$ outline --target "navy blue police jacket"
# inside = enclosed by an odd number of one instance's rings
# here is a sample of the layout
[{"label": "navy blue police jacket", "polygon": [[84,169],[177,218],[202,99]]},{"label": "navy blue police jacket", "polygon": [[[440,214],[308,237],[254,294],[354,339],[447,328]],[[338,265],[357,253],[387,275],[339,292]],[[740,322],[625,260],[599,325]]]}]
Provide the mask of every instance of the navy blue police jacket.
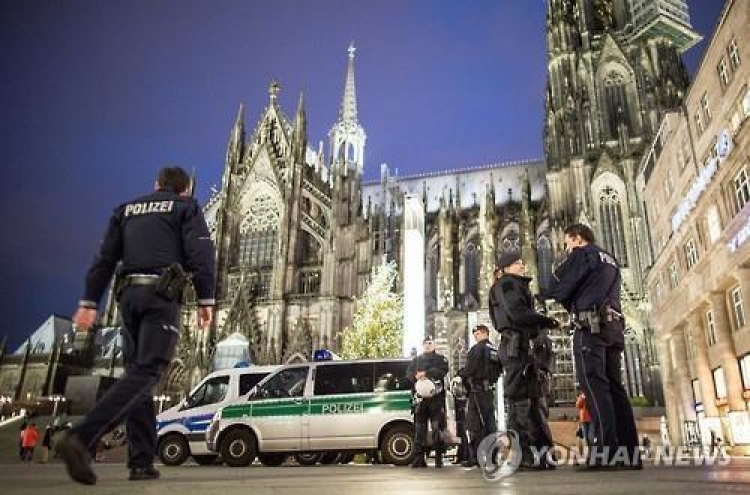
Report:
[{"label": "navy blue police jacket", "polygon": [[621,289],[619,265],[614,257],[594,244],[590,244],[574,248],[560,266],[555,271],[549,288],[543,292],[543,297],[559,301],[570,313],[576,313],[584,311],[599,310],[605,303],[615,310],[621,313],[621,302],[620,293]]},{"label": "navy blue police jacket", "polygon": [[539,327],[553,327],[556,322],[550,318],[538,313],[534,308],[534,300],[529,288],[529,284],[532,279],[528,277],[511,274],[505,274],[493,284],[490,290],[489,301],[489,312],[493,325],[498,332],[508,329],[515,330],[522,333],[528,340],[537,336]]},{"label": "navy blue police jacket", "polygon": [[419,355],[412,360],[407,369],[407,378],[412,382],[416,382],[415,375],[417,371],[424,371],[429,379],[436,383],[442,385],[449,370],[449,364],[446,357],[434,351],[432,352],[426,352]]},{"label": "navy blue police jacket", "polygon": [[199,305],[213,305],[215,294],[215,251],[202,210],[195,199],[179,195],[169,190],[161,190],[117,206],[110,220],[99,251],[87,273],[83,298],[79,304],[83,307],[96,308],[119,262],[121,261],[120,274],[124,276],[130,274],[160,274],[163,269],[174,263],[180,263],[186,271],[193,274],[193,281]]}]

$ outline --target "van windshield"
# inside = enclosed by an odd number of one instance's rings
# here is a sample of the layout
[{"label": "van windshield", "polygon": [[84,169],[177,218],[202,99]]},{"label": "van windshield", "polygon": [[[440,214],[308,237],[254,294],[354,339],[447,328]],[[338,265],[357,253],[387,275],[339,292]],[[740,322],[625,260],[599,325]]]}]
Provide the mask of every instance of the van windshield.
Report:
[{"label": "van windshield", "polygon": [[212,404],[220,402],[225,398],[228,390],[229,380],[229,376],[218,376],[207,380],[192,394],[189,396],[186,404],[188,408],[198,407]]}]

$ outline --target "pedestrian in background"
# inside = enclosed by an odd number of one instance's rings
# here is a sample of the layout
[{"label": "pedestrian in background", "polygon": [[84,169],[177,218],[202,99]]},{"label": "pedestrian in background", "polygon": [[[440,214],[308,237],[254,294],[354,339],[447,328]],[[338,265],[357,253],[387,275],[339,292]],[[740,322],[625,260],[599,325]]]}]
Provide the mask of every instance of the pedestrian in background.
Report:
[{"label": "pedestrian in background", "polygon": [[42,441],[42,449],[41,454],[40,463],[47,463],[49,459],[49,455],[52,445],[53,428],[50,424],[46,424],[45,430]]},{"label": "pedestrian in background", "polygon": [[34,422],[31,422],[23,431],[22,445],[23,451],[23,461],[27,463],[31,463],[33,459],[35,449],[38,442],[39,433]]},{"label": "pedestrian in background", "polygon": [[576,401],[576,408],[578,409],[579,419],[580,437],[586,447],[593,443],[593,437],[591,425],[591,416],[587,406],[586,396],[583,390],[580,389]]}]

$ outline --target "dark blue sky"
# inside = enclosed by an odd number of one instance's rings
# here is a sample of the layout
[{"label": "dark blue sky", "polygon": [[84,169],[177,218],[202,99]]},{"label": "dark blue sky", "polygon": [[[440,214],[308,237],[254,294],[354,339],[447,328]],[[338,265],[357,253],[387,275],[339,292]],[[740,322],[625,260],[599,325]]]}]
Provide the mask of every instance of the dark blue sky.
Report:
[{"label": "dark blue sky", "polygon": [[[382,161],[404,174],[542,156],[543,93],[546,73],[543,0],[400,0],[342,1],[278,0],[274,1],[112,0],[0,0],[0,210],[4,223],[0,252],[0,336],[9,335],[12,349],[52,313],[69,315],[75,310],[84,275],[114,205],[151,189],[157,169],[168,163],[197,169],[200,201],[207,199],[210,185],[220,181],[227,139],[240,102],[245,104],[247,126],[252,129],[268,101],[267,87],[274,77],[281,86],[280,103],[292,119],[300,90],[305,92],[310,146],[324,139],[337,116],[345,75],[347,46],[352,40],[357,47],[356,72],[360,120],[368,135],[365,162],[365,177],[376,178]],[[705,36],[712,32],[724,0],[689,0],[694,27]],[[693,73],[706,42],[690,51],[686,60]]]}]

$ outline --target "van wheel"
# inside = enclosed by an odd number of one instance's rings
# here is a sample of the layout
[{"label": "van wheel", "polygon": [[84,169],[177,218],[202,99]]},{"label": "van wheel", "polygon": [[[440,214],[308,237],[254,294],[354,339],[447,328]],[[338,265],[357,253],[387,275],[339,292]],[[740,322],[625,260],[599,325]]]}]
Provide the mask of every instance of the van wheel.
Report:
[{"label": "van wheel", "polygon": [[158,455],[162,463],[169,466],[177,466],[182,464],[187,460],[190,455],[189,445],[183,435],[175,433],[165,436],[159,443]]},{"label": "van wheel", "polygon": [[279,466],[284,463],[288,455],[281,453],[270,453],[268,454],[259,454],[258,457],[261,463],[265,466],[271,467],[275,467]]},{"label": "van wheel", "polygon": [[415,453],[414,432],[412,427],[403,425],[393,427],[386,432],[381,443],[380,450],[383,462],[387,464],[402,465],[406,465],[410,464],[414,457]]},{"label": "van wheel", "polygon": [[212,465],[217,462],[218,456],[216,455],[193,455],[193,458],[196,463],[202,466],[207,465]]},{"label": "van wheel", "polygon": [[318,452],[304,452],[302,453],[298,453],[294,455],[295,460],[302,466],[314,466],[321,458],[321,454]]},{"label": "van wheel", "polygon": [[220,451],[222,458],[227,465],[233,467],[244,467],[249,465],[255,460],[257,453],[257,449],[255,440],[252,434],[248,429],[237,429],[228,431],[221,442]]}]

